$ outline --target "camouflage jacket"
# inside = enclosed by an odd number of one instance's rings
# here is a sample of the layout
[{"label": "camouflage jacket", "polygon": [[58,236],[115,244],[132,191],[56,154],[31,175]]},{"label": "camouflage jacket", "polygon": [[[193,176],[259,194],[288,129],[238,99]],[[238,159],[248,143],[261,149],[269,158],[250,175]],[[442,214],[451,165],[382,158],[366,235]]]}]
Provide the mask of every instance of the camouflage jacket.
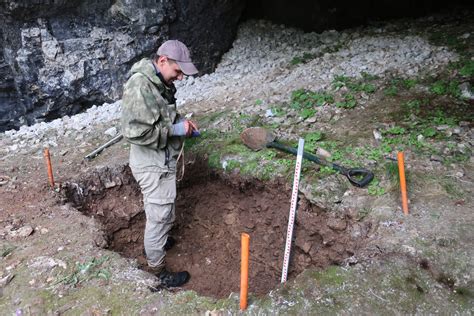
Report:
[{"label": "camouflage jacket", "polygon": [[176,90],[174,86],[167,86],[160,80],[150,59],[143,59],[133,65],[131,71],[131,76],[125,84],[122,102],[121,128],[123,136],[131,144],[130,153],[130,166],[136,169],[166,171],[175,170],[176,160],[183,143],[184,137],[170,136],[171,125],[179,120],[174,97]]}]

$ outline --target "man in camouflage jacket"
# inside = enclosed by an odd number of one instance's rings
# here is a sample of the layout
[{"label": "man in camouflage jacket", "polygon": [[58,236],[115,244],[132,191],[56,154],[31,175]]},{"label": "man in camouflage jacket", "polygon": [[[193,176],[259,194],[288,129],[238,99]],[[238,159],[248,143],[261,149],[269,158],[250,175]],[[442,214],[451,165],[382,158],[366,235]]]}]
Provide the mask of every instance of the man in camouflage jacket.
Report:
[{"label": "man in camouflage jacket", "polygon": [[175,219],[176,175],[176,164],[179,153],[183,145],[184,137],[189,137],[198,129],[192,121],[180,118],[176,108],[174,80],[182,80],[184,75],[193,75],[197,73],[196,67],[192,64],[187,46],[176,40],[171,40],[163,43],[158,50],[153,60],[143,59],[132,66],[131,75],[124,87],[121,124],[124,137],[131,144],[130,151],[130,167],[134,176],[141,188],[146,216],[146,224],[144,236],[144,245],[148,264],[159,277],[163,285],[171,287],[179,286],[187,282],[190,277],[188,271],[178,272],[169,272],[165,267],[165,258],[166,250],[175,242],[168,234]]}]

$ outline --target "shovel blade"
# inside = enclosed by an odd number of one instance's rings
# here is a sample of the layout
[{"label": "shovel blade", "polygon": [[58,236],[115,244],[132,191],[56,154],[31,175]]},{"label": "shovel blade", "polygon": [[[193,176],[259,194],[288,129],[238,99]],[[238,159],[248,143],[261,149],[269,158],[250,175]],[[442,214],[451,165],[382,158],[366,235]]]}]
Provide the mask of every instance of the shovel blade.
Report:
[{"label": "shovel blade", "polygon": [[269,131],[264,128],[260,127],[251,127],[246,129],[241,133],[240,137],[243,143],[252,150],[257,151],[267,147],[267,145],[275,140],[275,136]]}]

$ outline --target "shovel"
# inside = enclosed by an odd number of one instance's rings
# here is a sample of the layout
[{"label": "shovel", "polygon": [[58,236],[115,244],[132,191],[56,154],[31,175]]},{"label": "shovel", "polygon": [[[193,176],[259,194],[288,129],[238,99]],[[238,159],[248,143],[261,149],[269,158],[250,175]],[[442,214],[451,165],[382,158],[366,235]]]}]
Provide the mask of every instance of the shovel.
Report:
[{"label": "shovel", "polygon": [[[292,154],[296,156],[297,154],[297,149],[282,144],[276,141],[276,137],[269,131],[260,127],[252,127],[244,130],[240,136],[243,143],[251,149],[257,151],[266,148],[275,148]],[[358,187],[364,187],[370,183],[374,177],[374,174],[369,170],[362,168],[347,168],[327,161],[314,155],[304,152],[303,157],[318,164],[330,167],[342,174],[345,175],[352,184]]]}]

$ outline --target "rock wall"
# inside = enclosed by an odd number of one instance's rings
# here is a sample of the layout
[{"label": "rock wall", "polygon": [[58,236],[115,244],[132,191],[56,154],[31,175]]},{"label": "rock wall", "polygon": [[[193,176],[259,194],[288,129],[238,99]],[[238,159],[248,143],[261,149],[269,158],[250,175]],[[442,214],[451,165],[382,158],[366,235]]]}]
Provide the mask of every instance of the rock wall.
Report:
[{"label": "rock wall", "polygon": [[222,1],[125,0],[107,1],[76,0],[24,0],[20,1],[5,1],[0,3],[0,131],[17,128],[21,125],[78,113],[95,104],[100,104],[120,98],[127,73],[133,63],[141,58],[153,55],[160,43],[169,38],[179,38],[189,46],[198,65],[203,72],[211,70],[221,56],[231,45],[237,26],[237,21],[243,9],[241,2],[236,0]]}]

